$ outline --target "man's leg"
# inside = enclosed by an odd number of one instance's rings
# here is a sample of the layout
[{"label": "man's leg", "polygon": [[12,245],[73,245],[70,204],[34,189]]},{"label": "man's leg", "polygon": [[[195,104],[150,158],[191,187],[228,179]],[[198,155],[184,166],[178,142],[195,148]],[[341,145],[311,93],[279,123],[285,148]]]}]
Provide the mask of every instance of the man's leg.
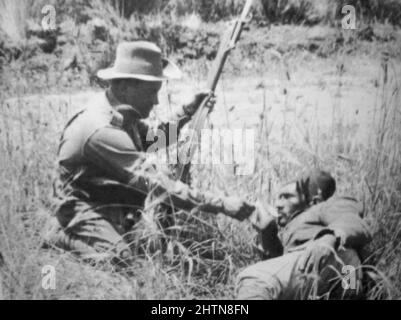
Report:
[{"label": "man's leg", "polygon": [[290,289],[296,289],[293,282],[298,260],[300,255],[304,251],[298,251],[275,258],[260,262],[248,267],[240,273],[237,279],[237,299],[246,300],[273,300],[289,298],[296,293]]},{"label": "man's leg", "polygon": [[[303,250],[289,253],[279,257],[260,262],[247,268],[239,274],[237,281],[237,299],[257,300],[300,299],[331,297],[340,298],[354,296],[360,291],[361,272],[360,268],[360,261],[356,252],[350,249],[340,250],[335,257],[333,256],[319,274],[308,273],[308,274],[300,272],[298,268],[298,262],[299,258],[304,252]],[[355,284],[355,288],[351,287],[343,290],[342,281],[346,270],[351,270],[349,285]]]},{"label": "man's leg", "polygon": [[337,299],[346,299],[355,298],[362,294],[362,279],[363,275],[361,267],[361,261],[357,252],[352,249],[340,249],[335,256],[332,257],[320,273],[320,278],[319,282],[318,295],[328,298]]},{"label": "man's leg", "polygon": [[60,226],[53,227],[46,239],[48,243],[65,250],[70,251],[81,258],[92,262],[107,261],[109,260],[117,264],[128,265],[132,255],[130,248],[125,242],[122,237],[108,221],[100,216],[98,218],[94,218],[87,220],[82,220],[77,224],[72,227],[64,229]]}]

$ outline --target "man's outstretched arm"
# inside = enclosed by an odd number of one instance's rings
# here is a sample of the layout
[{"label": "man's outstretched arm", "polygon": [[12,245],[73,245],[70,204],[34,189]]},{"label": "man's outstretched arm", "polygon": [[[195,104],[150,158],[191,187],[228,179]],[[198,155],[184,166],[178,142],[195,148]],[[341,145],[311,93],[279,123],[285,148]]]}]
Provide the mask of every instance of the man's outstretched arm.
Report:
[{"label": "man's outstretched arm", "polygon": [[105,127],[96,131],[88,140],[85,144],[83,150],[83,155],[87,160],[103,170],[120,182],[128,185],[137,191],[146,194],[152,192],[154,196],[160,197],[161,201],[169,205],[178,209],[191,210],[195,208],[216,214],[220,212],[237,219],[242,220],[248,217],[255,208],[237,197],[219,197],[207,192],[200,192],[179,181],[172,180],[152,166],[146,167],[145,156],[144,152],[138,152],[133,142],[126,132],[117,128],[111,127]]}]

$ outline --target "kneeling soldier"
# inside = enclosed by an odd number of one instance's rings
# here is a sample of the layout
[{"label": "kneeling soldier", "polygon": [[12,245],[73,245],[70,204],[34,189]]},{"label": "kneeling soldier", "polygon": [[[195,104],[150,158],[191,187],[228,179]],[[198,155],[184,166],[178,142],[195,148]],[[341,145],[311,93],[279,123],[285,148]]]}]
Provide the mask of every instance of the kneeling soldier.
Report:
[{"label": "kneeling soldier", "polygon": [[[179,77],[180,72],[177,66],[162,57],[161,51],[155,44],[143,41],[121,43],[118,47],[115,64],[112,68],[100,70],[97,75],[102,79],[110,81],[109,88],[90,101],[86,107],[76,113],[68,122],[62,134],[58,154],[59,174],[55,192],[59,201],[56,213],[56,225],[47,238],[51,244],[73,252],[85,259],[96,260],[111,259],[117,262],[129,261],[133,252],[124,235],[129,231],[133,223],[128,223],[139,219],[147,196],[151,193],[157,197],[162,197],[164,204],[178,209],[191,210],[195,208],[215,214],[219,212],[240,220],[247,218],[255,208],[246,202],[233,197],[217,197],[207,192],[201,193],[178,181],[173,180],[153,166],[149,169],[141,167],[146,156],[146,149],[155,142],[146,139],[149,128],[143,121],[158,102],[158,93],[164,80]],[[173,122],[161,124],[158,129],[164,131],[168,142],[169,126],[174,123],[178,131],[191,118],[207,93],[200,93],[194,97],[193,102],[179,109]]]}]

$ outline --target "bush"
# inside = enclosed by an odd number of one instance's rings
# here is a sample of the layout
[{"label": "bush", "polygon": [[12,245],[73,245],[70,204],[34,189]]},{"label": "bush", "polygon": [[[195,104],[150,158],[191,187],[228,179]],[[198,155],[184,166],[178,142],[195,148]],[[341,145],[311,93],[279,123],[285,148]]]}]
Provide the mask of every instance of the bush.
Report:
[{"label": "bush", "polygon": [[344,16],[341,11],[343,6],[348,5],[353,5],[356,9],[357,17],[367,22],[378,21],[383,23],[388,22],[396,25],[400,25],[401,19],[401,0],[338,0],[334,1],[324,0],[262,0],[262,5],[265,16],[270,22],[279,23],[295,23],[314,24],[322,22],[328,22],[332,23]]}]

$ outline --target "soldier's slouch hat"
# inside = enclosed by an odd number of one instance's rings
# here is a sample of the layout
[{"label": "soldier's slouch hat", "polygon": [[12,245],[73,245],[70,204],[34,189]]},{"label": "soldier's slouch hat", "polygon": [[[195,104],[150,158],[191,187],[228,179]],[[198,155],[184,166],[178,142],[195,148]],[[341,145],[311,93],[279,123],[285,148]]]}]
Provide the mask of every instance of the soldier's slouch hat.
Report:
[{"label": "soldier's slouch hat", "polygon": [[158,46],[151,42],[145,41],[134,41],[132,42],[123,42],[118,45],[114,65],[110,68],[99,70],[97,74],[99,78],[104,80],[121,79],[137,79],[145,81],[162,81],[170,79],[179,79],[183,75],[177,65],[162,56],[161,50]]}]

